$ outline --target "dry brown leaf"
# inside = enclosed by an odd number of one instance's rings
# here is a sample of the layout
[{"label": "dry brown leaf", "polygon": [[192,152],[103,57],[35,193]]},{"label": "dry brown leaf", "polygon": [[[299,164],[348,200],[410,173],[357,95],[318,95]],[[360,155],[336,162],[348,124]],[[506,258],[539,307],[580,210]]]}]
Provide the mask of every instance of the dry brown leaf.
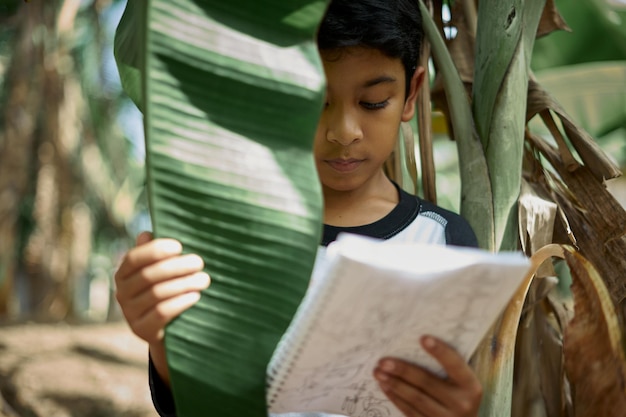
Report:
[{"label": "dry brown leaf", "polygon": [[[538,192],[534,190],[532,185],[523,179],[519,200],[519,230],[522,249],[529,257],[540,248],[553,242],[553,233],[555,221],[557,214],[557,205],[544,196],[540,196]],[[538,277],[554,276],[555,273],[551,263],[545,263],[539,269],[537,273]]]},{"label": "dry brown leaf", "polygon": [[[527,109],[527,122],[537,114],[549,111],[557,115],[561,122],[566,136],[576,150],[582,161],[593,173],[596,179],[601,182],[607,179],[615,178],[621,175],[620,169],[603,151],[588,132],[578,126],[550,94],[533,79],[529,80],[529,87]],[[562,161],[568,161],[571,159],[566,155],[561,154]],[[565,150],[560,149],[562,153]]]},{"label": "dry brown leaf", "polygon": [[531,266],[524,280],[495,324],[491,328],[477,349],[472,359],[472,365],[484,389],[483,403],[488,405],[496,413],[504,401],[508,401],[505,397],[507,392],[512,389],[511,382],[506,379],[512,369],[514,363],[513,359],[517,341],[516,337],[525,301],[537,270],[548,259],[555,257],[563,257],[561,245],[550,244],[540,249],[530,257]]},{"label": "dry brown leaf", "polygon": [[557,150],[540,138],[528,134],[528,139],[535,148],[541,152],[556,171],[559,177],[555,176],[550,190],[556,202],[565,214],[582,255],[597,268],[609,291],[619,313],[621,322],[626,314],[626,259],[626,212],[619,203],[608,191],[605,186],[596,179],[590,170],[584,164],[572,172],[566,169]]},{"label": "dry brown leaf", "polygon": [[559,12],[553,0],[547,0],[538,28],[537,33],[537,38],[547,35],[552,32],[558,30],[562,30],[571,31]]},{"label": "dry brown leaf", "polygon": [[564,254],[570,268],[573,280],[572,289],[575,306],[575,315],[565,331],[564,342],[565,365],[567,374],[572,386],[573,398],[576,409],[576,417],[623,417],[626,409],[626,361],[624,357],[622,328],[619,323],[608,292],[602,280],[590,262],[570,248]]},{"label": "dry brown leaf", "polygon": [[470,30],[470,26],[467,21],[461,2],[455,2],[450,14],[451,16],[449,26],[456,29],[456,36],[448,42],[448,49],[461,78],[464,83],[473,83],[474,74],[475,52],[475,34]]},{"label": "dry brown leaf", "polygon": [[[475,50],[475,35],[470,31],[461,5],[457,1],[451,11],[451,20],[448,26],[453,27],[458,31],[454,39],[447,41],[448,49],[460,77],[466,88],[468,101],[470,100],[474,74]],[[431,93],[431,99],[435,108],[442,111],[445,114],[448,121],[448,129],[450,137],[453,139],[454,135],[451,123],[449,123],[449,110],[445,94],[443,80],[440,73],[436,72]]]},{"label": "dry brown leaf", "polygon": [[517,335],[515,358],[515,372],[512,417],[546,416],[573,416],[569,385],[564,374],[564,362],[562,350],[562,330],[561,323],[564,317],[567,322],[567,311],[563,303],[555,301],[554,290],[555,281],[550,279],[534,279],[528,292]]},{"label": "dry brown leaf", "polygon": [[[573,416],[569,386],[564,374],[562,347],[562,327],[567,321],[567,312],[564,305],[555,301],[550,295],[554,285],[553,281],[546,279],[533,279],[524,302],[524,312],[521,317],[516,340],[512,417],[521,417],[546,415],[551,416]],[[535,184],[523,180],[519,201],[519,224],[522,249],[529,256],[541,248],[552,243],[554,239],[553,232],[558,213],[558,207],[542,189]],[[537,268],[536,277],[552,277],[556,275],[552,262],[545,262]]]},{"label": "dry brown leaf", "polygon": [[542,376],[542,389],[546,401],[548,416],[558,416],[567,417],[574,416],[573,403],[570,384],[565,374],[563,347],[563,331],[573,316],[573,308],[571,300],[564,300],[563,295],[557,296],[555,291],[548,294],[543,305],[545,310],[547,310],[544,328],[548,328],[551,333],[549,337],[544,337],[544,365],[547,371]]}]

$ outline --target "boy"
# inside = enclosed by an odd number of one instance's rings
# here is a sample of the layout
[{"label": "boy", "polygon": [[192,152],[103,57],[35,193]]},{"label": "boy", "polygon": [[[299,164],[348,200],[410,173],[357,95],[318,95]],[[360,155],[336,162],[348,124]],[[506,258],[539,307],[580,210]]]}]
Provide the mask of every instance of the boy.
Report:
[{"label": "boy", "polygon": [[[324,197],[324,228],[323,245],[328,245],[340,231],[399,241],[476,246],[476,239],[470,227],[461,217],[406,193],[386,177],[382,166],[393,150],[401,121],[409,121],[414,116],[416,97],[424,77],[424,69],[417,66],[422,36],[421,21],[417,0],[333,0],[319,29],[318,43],[327,79],[327,96],[314,141],[314,155]],[[181,255],[181,244],[171,239],[152,240],[145,232],[137,238],[137,247],[129,251],[116,273],[117,297],[132,331],[149,343],[151,388],[156,408],[161,416],[175,416],[175,409],[168,386],[169,382],[163,339],[165,325],[199,299],[199,292],[209,286],[210,279],[202,270],[203,260],[195,255]],[[392,358],[382,358],[373,374],[388,397],[407,416],[476,416],[481,397],[481,387],[471,369],[456,351],[432,337],[423,337],[421,344],[445,368],[448,378],[442,379],[417,366]]]}]

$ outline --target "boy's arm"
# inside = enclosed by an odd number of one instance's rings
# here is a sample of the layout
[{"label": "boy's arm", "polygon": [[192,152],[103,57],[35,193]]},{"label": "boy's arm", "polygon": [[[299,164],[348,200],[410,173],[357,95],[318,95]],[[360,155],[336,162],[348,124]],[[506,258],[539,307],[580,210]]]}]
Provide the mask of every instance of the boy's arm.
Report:
[{"label": "boy's arm", "polygon": [[155,366],[155,364],[152,358],[152,351],[149,358],[149,383],[151,394],[151,396],[155,409],[161,417],[176,417],[176,410],[172,393],[169,387],[160,376]]},{"label": "boy's arm", "polygon": [[151,368],[158,374],[160,380],[169,388],[170,384],[169,375],[169,369],[168,369],[166,356],[164,342],[157,342],[149,345],[149,355]]}]

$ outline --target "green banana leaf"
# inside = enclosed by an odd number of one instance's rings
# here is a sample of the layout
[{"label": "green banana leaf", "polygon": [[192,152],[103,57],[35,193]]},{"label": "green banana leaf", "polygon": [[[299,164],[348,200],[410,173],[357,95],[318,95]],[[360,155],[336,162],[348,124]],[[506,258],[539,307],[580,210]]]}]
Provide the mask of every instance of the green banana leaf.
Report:
[{"label": "green banana leaf", "polygon": [[0,0],[0,19],[8,17],[14,14],[16,11],[21,2],[20,0]]},{"label": "green banana leaf", "polygon": [[117,31],[116,52],[123,85],[143,111],[146,140],[147,187],[155,237],[177,237],[187,251],[201,255],[212,278],[211,287],[202,294],[201,300],[167,327],[165,343],[178,416],[266,416],[265,391],[266,366],[277,343],[289,323],[307,287],[321,233],[321,194],[312,156],[312,142],[322,105],[325,80],[313,36],[326,8],[326,1],[316,0],[130,0]]}]

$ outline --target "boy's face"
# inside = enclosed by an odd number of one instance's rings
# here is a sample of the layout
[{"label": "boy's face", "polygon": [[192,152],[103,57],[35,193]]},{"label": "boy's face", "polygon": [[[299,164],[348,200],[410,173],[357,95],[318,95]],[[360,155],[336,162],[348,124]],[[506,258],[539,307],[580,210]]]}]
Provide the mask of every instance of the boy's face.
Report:
[{"label": "boy's face", "polygon": [[421,80],[421,70],[416,71],[408,98],[406,96],[405,70],[400,59],[389,58],[378,50],[358,47],[351,47],[336,51],[322,51],[321,55],[327,80],[327,93],[325,107],[320,118],[314,144],[314,154],[318,173],[324,190],[346,192],[357,191],[369,185],[370,181],[382,173],[382,166],[393,150],[395,145],[400,123],[411,119],[415,110],[415,99]]}]

